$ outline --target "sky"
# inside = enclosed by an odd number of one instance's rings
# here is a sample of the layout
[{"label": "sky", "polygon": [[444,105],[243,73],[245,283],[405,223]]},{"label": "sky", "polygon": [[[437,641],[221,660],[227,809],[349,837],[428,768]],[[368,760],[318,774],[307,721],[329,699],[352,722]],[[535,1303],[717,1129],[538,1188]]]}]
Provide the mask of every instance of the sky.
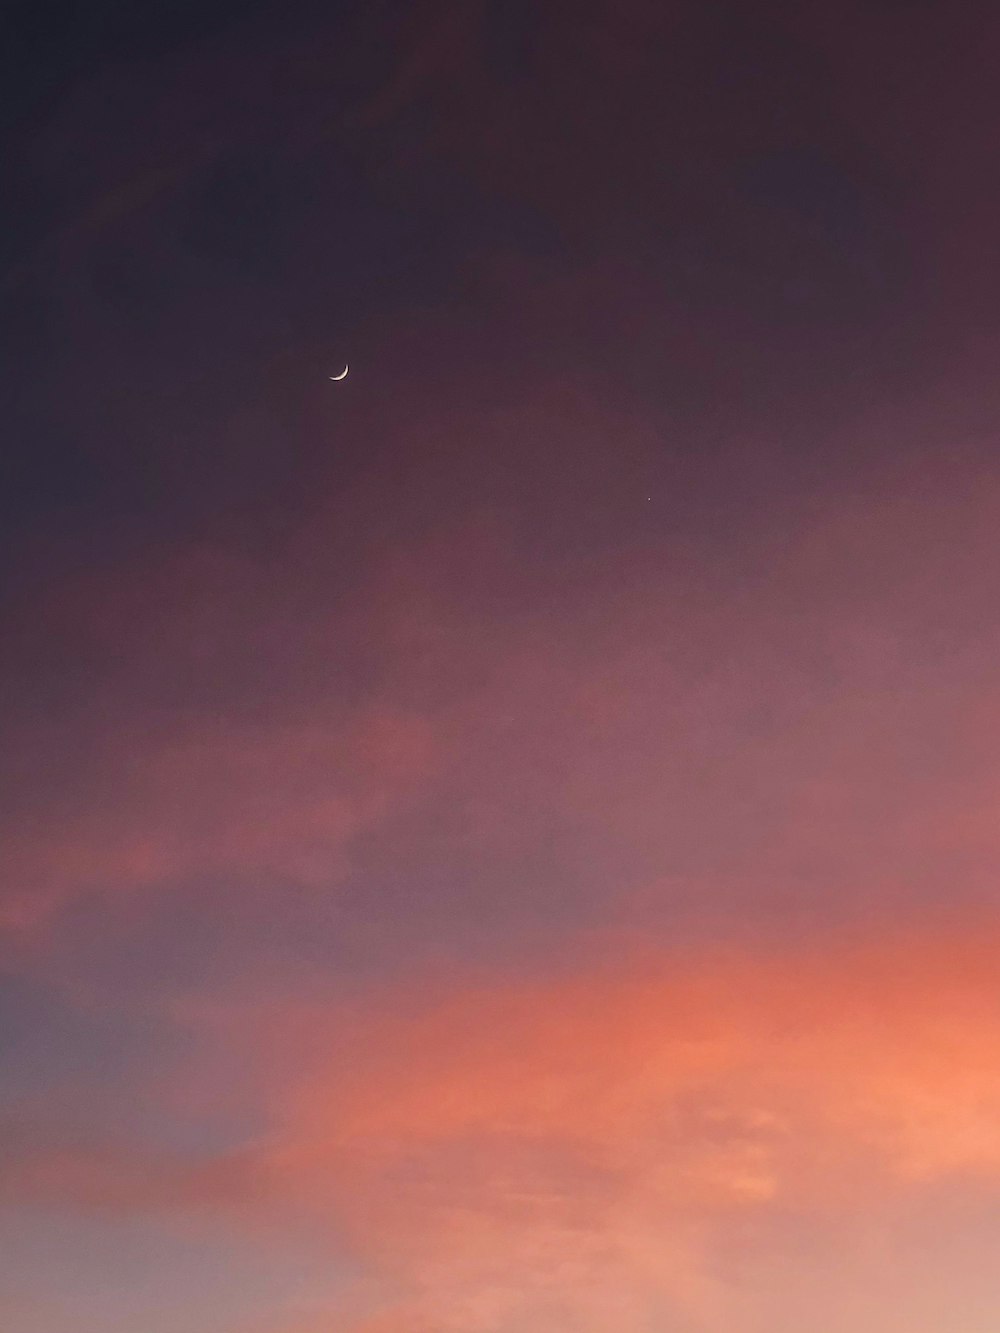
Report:
[{"label": "sky", "polygon": [[1000,675],[1000,322],[999,15],[986,1],[507,0],[155,0],[70,6],[17,2],[1,59],[4,202],[0,231],[0,1322],[7,1333],[802,1333],[992,1333],[1000,1323],[995,1257],[1000,1237]]}]

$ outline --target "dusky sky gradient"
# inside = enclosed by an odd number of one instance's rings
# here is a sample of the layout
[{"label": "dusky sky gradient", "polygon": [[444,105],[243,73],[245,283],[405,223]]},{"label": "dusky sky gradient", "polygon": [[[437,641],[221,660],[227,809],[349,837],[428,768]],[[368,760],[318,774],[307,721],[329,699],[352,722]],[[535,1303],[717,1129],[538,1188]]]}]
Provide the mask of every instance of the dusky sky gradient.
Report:
[{"label": "dusky sky gradient", "polygon": [[1000,15],[992,3],[386,0],[321,3],[13,4],[4,41],[0,509],[0,1322],[6,1333],[863,1333],[996,1333],[1000,1231],[1000,263]]}]

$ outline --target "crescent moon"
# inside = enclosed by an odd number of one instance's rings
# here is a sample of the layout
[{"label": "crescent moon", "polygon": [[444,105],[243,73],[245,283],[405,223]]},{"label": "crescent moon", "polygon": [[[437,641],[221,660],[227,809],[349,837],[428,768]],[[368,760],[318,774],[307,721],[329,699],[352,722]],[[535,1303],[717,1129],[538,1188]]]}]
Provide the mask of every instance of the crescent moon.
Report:
[{"label": "crescent moon", "polygon": [[349,365],[345,365],[344,370],[339,374],[335,376],[330,376],[329,378],[334,381],[341,381],[346,378],[349,369]]}]

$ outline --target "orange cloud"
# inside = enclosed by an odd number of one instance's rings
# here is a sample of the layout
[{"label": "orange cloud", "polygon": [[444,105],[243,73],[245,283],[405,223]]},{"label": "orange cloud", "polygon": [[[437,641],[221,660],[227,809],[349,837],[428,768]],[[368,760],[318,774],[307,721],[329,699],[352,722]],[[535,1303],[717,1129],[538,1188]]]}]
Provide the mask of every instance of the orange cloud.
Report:
[{"label": "orange cloud", "polygon": [[[276,1088],[261,1074],[275,1125],[255,1164],[271,1206],[330,1234],[390,1290],[403,1293],[400,1328],[512,1330],[529,1327],[596,1333],[672,1320],[685,1329],[757,1328],[739,1313],[743,1299],[768,1310],[771,1280],[801,1233],[828,1267],[862,1262],[862,1237],[877,1237],[890,1255],[907,1213],[931,1206],[941,1190],[1000,1192],[1000,1010],[995,1001],[995,931],[988,929],[766,955],[715,953],[640,957],[541,983],[465,984],[445,994],[400,988],[364,1016],[307,1006],[273,1010],[271,1035],[263,1039],[266,1005],[229,1014],[233,1040],[243,1030],[269,1042],[281,1033],[300,1050],[300,1071]],[[726,1270],[736,1260],[746,1273],[737,1283]]]},{"label": "orange cloud", "polygon": [[[242,1063],[241,1103],[265,1108],[271,1127],[258,1142],[216,1161],[186,1162],[105,1145],[28,1145],[5,1170],[6,1194],[16,1200],[113,1212],[157,1211],[324,1245],[366,1276],[320,1313],[261,1325],[269,1331],[325,1326],[344,1333],[516,1333],[527,1327],[579,1333],[666,1326],[715,1333],[772,1326],[791,1332],[805,1295],[780,1294],[811,1273],[834,1313],[822,1328],[836,1329],[844,1271],[869,1284],[872,1245],[897,1276],[880,1278],[886,1301],[914,1309],[915,1328],[931,1328],[919,1306],[934,1259],[915,1260],[908,1218],[1000,1197],[1000,1007],[996,1002],[994,926],[975,922],[962,927],[753,953],[711,949],[638,953],[543,980],[400,983],[363,1003],[267,998],[188,1009],[223,1090]],[[858,1326],[875,1333],[880,1323],[867,1314]]]}]

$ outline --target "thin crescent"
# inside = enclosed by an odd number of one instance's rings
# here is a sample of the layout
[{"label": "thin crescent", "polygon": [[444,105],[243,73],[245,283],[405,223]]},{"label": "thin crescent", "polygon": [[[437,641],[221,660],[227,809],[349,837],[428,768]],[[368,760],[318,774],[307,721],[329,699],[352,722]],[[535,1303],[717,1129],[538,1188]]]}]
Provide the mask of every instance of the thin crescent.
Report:
[{"label": "thin crescent", "polygon": [[330,376],[329,378],[334,381],[340,381],[346,378],[349,369],[349,365],[345,365],[345,367],[342,373],[336,376]]}]

